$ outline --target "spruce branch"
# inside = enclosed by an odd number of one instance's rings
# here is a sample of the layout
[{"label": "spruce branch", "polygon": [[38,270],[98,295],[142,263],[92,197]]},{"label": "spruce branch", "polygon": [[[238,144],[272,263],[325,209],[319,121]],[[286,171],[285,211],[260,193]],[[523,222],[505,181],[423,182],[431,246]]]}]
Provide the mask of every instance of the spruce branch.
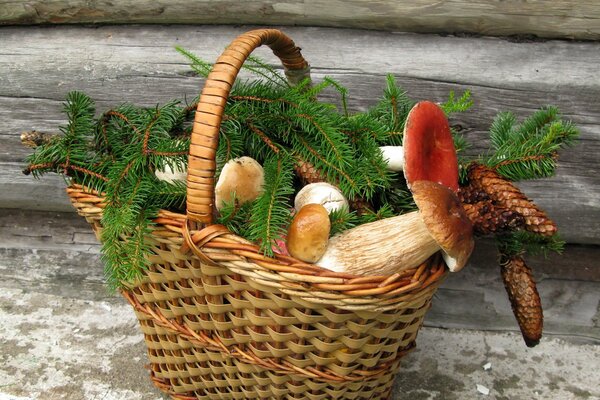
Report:
[{"label": "spruce branch", "polygon": [[473,105],[473,101],[471,97],[471,91],[467,90],[457,99],[455,95],[454,91],[450,91],[449,95],[448,100],[440,105],[446,115],[449,115],[455,113],[468,111]]},{"label": "spruce branch", "polygon": [[376,120],[383,125],[389,134],[380,139],[380,145],[402,145],[402,135],[397,133],[403,132],[405,122],[410,110],[416,102],[408,97],[406,91],[396,84],[396,81],[393,75],[389,74],[386,78],[386,86],[383,97],[375,106],[368,111],[368,115]]},{"label": "spruce branch", "polygon": [[206,78],[212,69],[212,64],[208,62],[201,59],[194,54],[180,46],[176,46],[175,49],[181,54],[187,58],[190,62],[190,67],[197,73],[202,77]]},{"label": "spruce branch", "polygon": [[265,62],[261,58],[251,55],[247,59],[242,68],[247,70],[275,85],[280,87],[287,88],[291,86],[285,77],[273,67]]},{"label": "spruce branch", "polygon": [[250,240],[260,244],[260,251],[269,256],[273,255],[272,245],[274,241],[283,237],[291,220],[290,210],[288,206],[291,196],[294,192],[293,183],[293,159],[287,154],[282,152],[269,157],[264,164],[265,183],[263,192],[253,204],[249,224],[248,233]]},{"label": "spruce branch", "polygon": [[546,107],[537,111],[527,118],[519,125],[515,127],[516,119],[511,113],[501,113],[494,120],[490,129],[490,137],[494,153],[484,158],[483,162],[494,169],[503,176],[513,181],[542,178],[554,175],[559,150],[572,144],[578,135],[578,131],[571,122],[562,120],[556,107]]},{"label": "spruce branch", "polygon": [[353,228],[359,224],[359,217],[357,216],[355,211],[351,211],[346,207],[342,207],[344,208],[335,209],[330,212],[329,217],[331,225],[330,232],[330,237],[345,230]]},{"label": "spruce branch", "polygon": [[249,224],[247,222],[251,220],[253,204],[249,202],[240,205],[235,199],[231,202],[224,202],[222,205],[217,218],[217,223],[224,225],[228,228],[228,230],[237,235],[243,237],[248,237]]},{"label": "spruce branch", "polygon": [[360,215],[360,224],[373,222],[376,221],[387,218],[390,218],[396,215],[396,213],[393,208],[390,204],[383,204],[379,209],[375,211],[371,210],[368,210]]},{"label": "spruce branch", "polygon": [[561,254],[564,249],[565,242],[561,239],[559,235],[555,234],[551,236],[542,236],[535,233],[519,230],[496,236],[497,245],[502,254],[513,256],[527,254],[532,256],[541,255],[547,258],[550,252]]},{"label": "spruce branch", "polygon": [[[263,254],[272,255],[272,243],[283,236],[290,221],[291,196],[296,190],[293,171],[297,170],[301,181],[325,180],[339,187],[357,211],[341,210],[330,214],[332,234],[360,224],[415,210],[415,204],[402,176],[388,171],[378,146],[402,144],[404,124],[410,110],[415,103],[397,83],[392,75],[388,75],[382,100],[366,112],[351,114],[348,109],[348,92],[340,83],[330,78],[314,85],[307,79],[292,88],[279,71],[260,59],[251,57],[244,67],[260,80],[253,81],[236,80],[226,103],[216,153],[216,176],[227,161],[247,154],[264,165],[266,185],[262,194],[255,202],[239,205],[234,202],[221,208],[217,221],[227,226],[230,231],[260,244]],[[139,277],[148,264],[150,249],[143,238],[151,232],[153,219],[161,208],[184,212],[187,188],[184,182],[170,183],[158,180],[154,171],[166,169],[186,170],[190,141],[191,119],[197,106],[197,98],[188,106],[175,101],[149,108],[125,104],[105,112],[96,119],[93,101],[83,94],[75,92],[67,97],[65,108],[70,122],[61,129],[62,135],[40,146],[28,159],[29,165],[25,172],[37,177],[47,172],[58,172],[75,182],[102,192],[106,204],[102,219],[103,258],[106,262],[107,279],[112,288]],[[489,128],[493,152],[477,159],[491,167],[481,176],[484,187],[497,195],[494,202],[505,202],[519,212],[531,214],[534,205],[499,178],[524,179],[545,176],[554,171],[558,150],[572,142],[578,133],[570,122],[563,121],[555,108],[545,108],[518,124],[512,113],[499,114]],[[558,250],[560,242],[538,213],[526,217],[528,228],[536,232],[509,232],[499,236],[506,251],[516,252]],[[442,106],[446,114],[467,111],[473,104],[468,91],[458,97],[452,92]],[[193,70],[205,77],[213,66],[180,47],[176,49],[190,61]],[[328,88],[334,88],[341,97],[341,107],[317,101],[317,96]],[[458,132],[453,132],[456,149],[461,150],[468,144]],[[467,160],[461,158],[461,180],[467,184]]]}]

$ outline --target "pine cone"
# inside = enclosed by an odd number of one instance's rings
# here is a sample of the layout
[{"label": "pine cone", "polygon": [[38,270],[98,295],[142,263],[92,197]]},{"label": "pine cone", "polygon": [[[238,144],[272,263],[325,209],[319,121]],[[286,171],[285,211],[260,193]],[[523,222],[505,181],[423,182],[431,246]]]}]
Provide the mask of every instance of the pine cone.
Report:
[{"label": "pine cone", "polygon": [[482,190],[471,185],[466,185],[468,186],[463,186],[459,187],[459,191],[457,193],[459,200],[464,204],[474,204],[483,201],[491,199],[488,194]]},{"label": "pine cone", "polygon": [[541,339],[543,326],[543,314],[540,297],[533,279],[531,269],[527,266],[522,258],[518,256],[514,256],[510,257],[503,254],[500,261],[501,273],[504,283],[513,311],[518,323],[525,342],[528,347],[533,347],[537,345]]},{"label": "pine cone", "polygon": [[503,178],[495,171],[483,165],[477,164],[472,164],[469,168],[468,173],[469,185],[488,194],[491,199],[501,207],[521,214],[525,220],[525,229],[532,232],[546,236],[550,236],[556,233],[557,229],[555,223],[517,188],[509,181]]},{"label": "pine cone", "polygon": [[362,198],[357,198],[353,200],[349,200],[350,209],[356,211],[359,216],[363,215],[370,212],[372,213],[373,209],[370,203],[364,199]]},{"label": "pine cone", "polygon": [[481,201],[474,204],[463,204],[463,207],[472,223],[475,232],[482,235],[505,232],[517,229],[523,226],[525,222],[524,218],[519,213],[500,207],[494,205],[488,201]]},{"label": "pine cone", "polygon": [[301,159],[297,158],[294,168],[296,173],[301,179],[303,184],[305,185],[313,183],[322,182],[326,182],[325,176],[320,173],[312,164]]},{"label": "pine cone", "polygon": [[27,147],[34,148],[50,143],[54,138],[58,136],[58,135],[40,132],[33,130],[35,131],[23,132],[20,137],[22,144]]}]

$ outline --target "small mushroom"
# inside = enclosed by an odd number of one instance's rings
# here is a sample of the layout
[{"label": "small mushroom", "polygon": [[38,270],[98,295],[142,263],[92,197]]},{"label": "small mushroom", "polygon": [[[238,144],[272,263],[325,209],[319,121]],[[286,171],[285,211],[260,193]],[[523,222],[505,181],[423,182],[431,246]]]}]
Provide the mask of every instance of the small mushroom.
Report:
[{"label": "small mushroom", "polygon": [[343,232],[331,238],[326,252],[317,264],[325,268],[340,272],[345,272],[361,275],[387,275],[418,266],[440,249],[450,271],[454,272],[463,268],[471,254],[474,244],[471,224],[454,192],[445,186],[431,181],[414,181],[411,188],[418,211],[361,225]]},{"label": "small mushroom", "polygon": [[262,167],[256,160],[245,156],[228,161],[223,167],[217,183],[215,187],[215,199],[216,207],[219,211],[224,204],[233,202],[234,198],[241,204],[255,200],[262,193],[264,184],[264,172]]},{"label": "small mushroom", "polygon": [[456,192],[458,188],[458,166],[456,152],[450,128],[444,112],[437,104],[427,101],[421,101],[414,106],[409,113],[406,121],[403,136],[403,146],[384,146],[380,147],[383,159],[387,161],[389,171],[403,171],[409,188],[414,181],[421,180],[427,180],[437,182],[450,188]]},{"label": "small mushroom", "polygon": [[165,165],[163,169],[159,169],[155,170],[155,174],[157,178],[162,181],[165,181],[169,183],[173,183],[175,181],[181,181],[185,182],[187,178],[187,171],[176,167],[175,169],[171,168],[169,165]]},{"label": "small mushroom", "polygon": [[322,204],[306,204],[295,215],[289,227],[287,237],[287,249],[290,255],[298,259],[306,262],[313,263],[320,259],[327,248],[331,226],[327,210]]},{"label": "small mushroom", "polygon": [[295,210],[298,211],[308,204],[320,204],[325,207],[328,213],[341,208],[348,208],[349,206],[348,201],[337,187],[325,182],[318,182],[304,186],[297,194],[294,201]]}]

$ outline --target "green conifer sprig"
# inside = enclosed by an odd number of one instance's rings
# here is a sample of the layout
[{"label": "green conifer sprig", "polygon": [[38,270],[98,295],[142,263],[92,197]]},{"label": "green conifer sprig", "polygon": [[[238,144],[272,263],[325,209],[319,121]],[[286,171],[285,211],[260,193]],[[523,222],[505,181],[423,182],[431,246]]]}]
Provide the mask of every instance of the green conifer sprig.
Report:
[{"label": "green conifer sprig", "polygon": [[251,218],[252,213],[253,203],[249,202],[240,205],[236,200],[230,202],[226,202],[222,205],[217,218],[217,223],[224,225],[233,233],[242,237],[249,237],[249,232],[250,226],[248,222]]},{"label": "green conifer sprig", "polygon": [[386,85],[382,100],[367,112],[370,116],[381,123],[384,127],[385,134],[378,139],[381,145],[402,146],[402,134],[405,122],[409,112],[416,102],[408,97],[406,91],[397,85],[396,81],[393,75],[389,74],[386,78]]},{"label": "green conifer sprig", "polygon": [[[288,84],[281,72],[259,59],[252,58],[243,67],[260,80],[256,81],[238,80],[233,86],[224,111],[216,156],[217,174],[227,161],[245,155],[251,156],[264,165],[266,185],[262,194],[255,202],[240,205],[235,202],[223,206],[217,219],[234,233],[260,244],[264,254],[271,255],[273,242],[285,234],[291,218],[291,196],[297,189],[293,171],[298,162],[309,163],[330,182],[339,187],[349,199],[369,200],[372,211],[335,211],[330,216],[333,233],[364,223],[415,210],[414,202],[402,175],[388,171],[378,146],[401,145],[405,119],[415,103],[397,83],[392,75],[388,76],[382,100],[366,112],[353,114],[347,110],[348,92],[342,85],[329,77],[316,85],[307,80],[293,87]],[[151,256],[149,247],[143,239],[152,229],[152,220],[161,208],[185,212],[186,182],[167,182],[156,179],[155,171],[165,169],[186,170],[194,105],[185,106],[176,101],[149,108],[125,104],[107,111],[96,118],[94,104],[88,96],[75,92],[68,95],[65,107],[70,122],[62,129],[63,135],[38,148],[28,159],[29,165],[26,172],[38,177],[47,172],[60,172],[72,181],[103,193],[106,204],[102,219],[102,238],[107,280],[112,288],[140,277]],[[552,161],[559,148],[571,142],[577,133],[570,123],[563,122],[553,108],[535,114],[519,125],[511,114],[500,114],[491,126],[493,151],[485,160],[504,174],[516,177],[553,172],[554,165],[547,166],[535,158],[542,155]],[[519,233],[501,239],[519,251],[532,251],[536,248],[556,249],[558,241],[536,238]],[[442,106],[447,114],[466,111],[472,104],[469,92],[457,97],[452,93]],[[183,49],[177,49],[190,60],[194,72],[206,77],[213,66]],[[317,100],[326,88],[334,88],[340,95],[342,108]],[[460,151],[466,141],[455,133],[455,142]]]},{"label": "green conifer sprig", "polygon": [[561,148],[571,145],[578,134],[578,131],[571,122],[562,120],[558,110],[554,107],[546,107],[535,112],[520,124],[516,126],[516,117],[511,113],[501,113],[494,120],[490,128],[490,137],[493,153],[484,158],[484,164],[493,167],[503,176],[513,181],[542,178],[554,175],[558,153]]},{"label": "green conifer sprig", "polygon": [[449,94],[448,100],[440,105],[440,106],[444,111],[447,116],[454,113],[465,112],[469,110],[473,105],[473,101],[471,97],[471,93],[469,90],[465,90],[459,98],[456,98],[454,91],[450,91]]},{"label": "green conifer sprig", "polygon": [[249,222],[248,235],[250,240],[260,244],[261,251],[268,256],[273,256],[272,246],[275,240],[283,237],[291,220],[291,215],[289,206],[291,197],[294,193],[293,182],[293,164],[289,155],[283,151],[265,160],[264,165],[265,183],[263,192],[253,204]]},{"label": "green conifer sprig", "polygon": [[333,210],[329,213],[329,217],[331,225],[331,229],[330,232],[331,236],[335,235],[348,229],[350,229],[358,225],[360,221],[360,219],[354,211],[350,211],[347,207],[337,209]]},{"label": "green conifer sprig", "polygon": [[558,234],[550,236],[544,236],[526,231],[520,230],[496,236],[497,247],[502,254],[511,255],[521,255],[526,254],[534,256],[541,255],[548,258],[549,252],[562,253],[565,243]]}]

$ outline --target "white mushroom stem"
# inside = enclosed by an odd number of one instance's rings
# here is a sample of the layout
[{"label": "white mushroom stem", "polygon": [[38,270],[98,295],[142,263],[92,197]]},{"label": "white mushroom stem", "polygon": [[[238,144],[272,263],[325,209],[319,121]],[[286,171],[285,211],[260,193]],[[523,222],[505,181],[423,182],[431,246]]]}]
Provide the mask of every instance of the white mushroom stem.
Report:
[{"label": "white mushroom stem", "polygon": [[429,232],[419,212],[415,211],[410,213],[365,224],[345,231],[331,238],[325,253],[317,264],[333,271],[350,273],[358,275],[389,275],[418,266],[441,248]]},{"label": "white mushroom stem", "polygon": [[169,182],[167,183],[172,183],[175,181],[186,181],[187,177],[187,171],[177,167],[173,170],[169,165],[165,165],[162,170],[156,170],[155,173],[156,176],[159,180]]},{"label": "white mushroom stem", "polygon": [[387,168],[392,171],[398,172],[404,170],[404,165],[405,161],[404,154],[404,148],[401,146],[381,146],[380,150],[382,153],[383,158],[387,163]]}]

